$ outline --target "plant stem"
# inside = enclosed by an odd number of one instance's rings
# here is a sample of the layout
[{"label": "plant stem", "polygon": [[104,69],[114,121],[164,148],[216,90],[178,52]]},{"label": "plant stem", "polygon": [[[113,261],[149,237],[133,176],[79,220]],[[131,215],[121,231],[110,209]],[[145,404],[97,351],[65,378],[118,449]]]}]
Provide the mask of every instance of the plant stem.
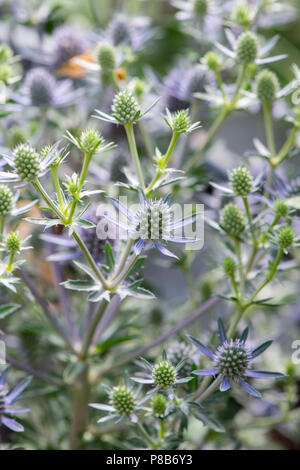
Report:
[{"label": "plant stem", "polygon": [[162,174],[168,163],[176,144],[179,137],[179,134],[173,132],[167,151],[162,160],[162,162],[157,170],[155,175],[153,179],[149,185],[146,189],[146,195],[148,195],[152,190],[155,184],[158,180]]},{"label": "plant stem", "polygon": [[150,446],[151,449],[154,450],[158,448],[157,443],[153,440],[144,427],[141,423],[137,422],[136,425],[139,430],[141,433],[143,435]]},{"label": "plant stem", "polygon": [[149,159],[152,160],[152,159],[154,155],[154,151],[153,147],[152,142],[146,129],[142,121],[138,121],[137,124],[141,135],[143,139],[145,149]]},{"label": "plant stem", "polygon": [[293,144],[295,140],[296,135],[299,129],[299,128],[295,126],[281,149],[277,156],[273,157],[270,161],[272,166],[276,167],[282,163],[282,162],[286,157],[288,152]]},{"label": "plant stem", "polygon": [[85,152],[84,156],[84,160],[81,172],[78,183],[78,187],[76,197],[74,197],[71,206],[68,217],[68,223],[71,223],[78,203],[78,199],[80,196],[81,190],[84,183],[92,156],[92,154],[88,153]]},{"label": "plant stem", "polygon": [[112,277],[111,280],[112,281],[120,274],[123,269],[127,259],[130,254],[134,241],[132,238],[129,238],[123,251],[119,262],[115,272]]},{"label": "plant stem", "polygon": [[54,182],[58,200],[61,212],[63,213],[64,209],[64,202],[62,194],[62,192],[59,180],[58,171],[58,167],[56,166],[52,166],[51,169],[52,174]]},{"label": "plant stem", "polygon": [[274,157],[276,154],[274,135],[271,114],[271,107],[270,102],[264,102],[263,104],[263,108],[264,120],[266,137],[267,143],[270,153],[270,158]]},{"label": "plant stem", "polygon": [[133,127],[133,123],[128,123],[124,125],[124,126],[127,136],[129,146],[131,154],[136,171],[139,183],[143,190],[144,188],[145,190],[145,186],[143,174],[141,166],[137,149],[136,144]]},{"label": "plant stem", "polygon": [[238,260],[239,276],[240,296],[242,299],[244,295],[244,287],[245,281],[243,269],[242,259],[241,254],[241,250],[240,243],[237,237],[233,237],[235,248],[236,253]]},{"label": "plant stem", "polygon": [[164,421],[164,418],[160,418],[160,427],[159,438],[163,440],[165,437]]},{"label": "plant stem", "polygon": [[247,197],[242,197],[245,209],[245,210],[249,224],[252,238],[253,245],[254,247],[257,246],[257,242],[255,234],[255,230],[253,224],[252,218]]},{"label": "plant stem", "polygon": [[98,310],[94,316],[89,327],[83,343],[81,353],[80,355],[82,360],[85,360],[88,354],[88,351],[90,346],[92,342],[99,322],[102,316],[103,315],[108,304],[107,300],[103,299],[100,305]]},{"label": "plant stem", "polygon": [[85,364],[84,369],[76,378],[73,385],[72,390],[72,412],[70,434],[70,450],[79,450],[83,448],[83,442],[82,444],[81,434],[87,429],[88,423],[88,419],[89,387],[89,370],[87,365]]},{"label": "plant stem", "polygon": [[41,184],[39,180],[36,180],[32,182],[32,184],[35,188],[37,190],[48,205],[58,217],[61,221],[63,225],[66,223],[65,217],[64,216],[55,204],[54,202],[44,189]]}]

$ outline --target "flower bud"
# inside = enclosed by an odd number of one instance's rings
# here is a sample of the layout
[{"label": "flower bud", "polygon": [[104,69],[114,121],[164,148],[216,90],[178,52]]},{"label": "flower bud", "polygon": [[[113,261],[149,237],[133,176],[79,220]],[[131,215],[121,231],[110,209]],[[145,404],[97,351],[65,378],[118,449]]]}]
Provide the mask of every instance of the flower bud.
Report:
[{"label": "flower bud", "polygon": [[245,226],[245,221],[244,216],[241,210],[233,203],[228,203],[223,209],[221,213],[220,222],[220,226],[228,233],[232,235],[238,235],[244,230]]},{"label": "flower bud", "polygon": [[21,240],[19,234],[16,232],[12,232],[6,236],[6,250],[10,252],[16,252],[20,250],[21,244]]},{"label": "flower bud", "polygon": [[256,94],[259,100],[263,102],[270,102],[274,100],[279,89],[279,83],[276,75],[272,72],[268,70],[262,70],[256,77],[255,84]]},{"label": "flower bud", "polygon": [[189,110],[187,109],[185,110],[180,110],[175,112],[172,117],[172,128],[173,132],[178,134],[182,134],[187,132],[190,126],[190,121]]},{"label": "flower bud", "polygon": [[184,342],[174,341],[168,349],[167,353],[169,362],[170,362],[175,366],[184,358],[186,358],[186,361],[184,365],[180,370],[181,376],[187,376],[191,374],[193,363],[194,365],[193,352],[193,347],[192,347]]},{"label": "flower bud", "polygon": [[115,51],[113,47],[108,43],[100,43],[98,49],[98,62],[102,69],[108,72],[112,72],[115,67],[116,63],[115,56]]},{"label": "flower bud", "polygon": [[232,277],[235,273],[236,269],[236,265],[234,260],[230,257],[225,257],[222,262],[223,269],[225,274],[228,276]]},{"label": "flower bud", "polygon": [[279,246],[283,249],[287,248],[292,245],[294,238],[294,232],[291,226],[287,226],[282,228],[281,229],[277,236],[277,242]]},{"label": "flower bud", "polygon": [[16,125],[13,126],[8,129],[8,142],[10,147],[13,148],[20,144],[25,143],[27,139],[27,137],[22,128]]},{"label": "flower bud", "polygon": [[137,115],[139,111],[139,107],[137,102],[134,96],[127,90],[118,93],[114,98],[112,108],[114,115],[119,122],[123,124],[132,123],[136,120]]},{"label": "flower bud", "polygon": [[103,141],[103,139],[100,133],[96,130],[92,128],[88,128],[82,132],[79,141],[80,139],[80,145],[83,151],[88,154],[92,154],[96,153],[97,150]]},{"label": "flower bud", "polygon": [[41,168],[41,161],[39,155],[34,148],[27,144],[21,144],[14,149],[14,161],[16,170],[21,180],[26,181],[31,181],[37,178],[40,172]]},{"label": "flower bud", "polygon": [[176,382],[176,372],[174,366],[169,362],[165,360],[163,360],[154,366],[152,373],[152,376],[154,381],[159,388],[163,388],[167,389]]},{"label": "flower bud", "polygon": [[159,416],[163,416],[166,410],[167,406],[167,400],[164,395],[160,394],[156,394],[152,399],[152,410],[154,415]]},{"label": "flower bud", "polygon": [[13,206],[13,194],[8,186],[4,185],[0,185],[0,217],[4,217],[8,215],[11,211]]},{"label": "flower bud", "polygon": [[251,17],[249,9],[248,10],[247,6],[241,4],[237,6],[235,11],[233,15],[233,19],[235,23],[244,27],[245,28],[247,28],[251,22]]},{"label": "flower bud", "polygon": [[246,196],[251,193],[251,192],[253,188],[253,180],[252,176],[247,168],[243,166],[240,166],[232,170],[230,178],[232,188],[236,196]]},{"label": "flower bud", "polygon": [[113,388],[111,396],[111,403],[114,408],[119,415],[124,416],[130,416],[134,411],[137,405],[137,403],[133,393],[128,387],[124,386],[119,386]]},{"label": "flower bud", "polygon": [[211,51],[208,51],[204,57],[204,60],[208,68],[213,71],[217,71],[219,70],[221,65],[220,62],[219,58],[217,54]]},{"label": "flower bud", "polygon": [[257,56],[258,49],[258,45],[256,36],[248,31],[241,34],[238,39],[237,44],[237,57],[240,62],[244,64],[249,64],[254,62]]},{"label": "flower bud", "polygon": [[9,80],[12,76],[12,68],[7,64],[0,64],[0,82],[7,84]]},{"label": "flower bud", "polygon": [[279,200],[275,202],[273,208],[276,215],[276,216],[280,217],[284,217],[283,218],[287,216],[289,208],[288,207],[283,200]]},{"label": "flower bud", "polygon": [[197,16],[201,17],[205,16],[208,10],[208,6],[209,0],[194,0],[193,6],[194,12]]}]

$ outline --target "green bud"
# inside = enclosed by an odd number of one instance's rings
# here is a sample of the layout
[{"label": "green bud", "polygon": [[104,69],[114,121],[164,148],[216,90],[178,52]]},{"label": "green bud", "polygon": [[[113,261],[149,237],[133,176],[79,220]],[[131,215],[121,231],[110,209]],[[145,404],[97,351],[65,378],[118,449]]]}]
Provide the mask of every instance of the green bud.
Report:
[{"label": "green bud", "polygon": [[197,16],[201,17],[205,16],[208,10],[208,8],[209,0],[194,0],[193,6],[194,12]]},{"label": "green bud", "polygon": [[66,179],[66,183],[65,181],[64,185],[69,193],[74,196],[76,196],[79,190],[79,179],[78,174],[74,173],[73,173],[71,177],[67,176]]},{"label": "green bud", "polygon": [[212,296],[214,289],[214,287],[210,279],[204,279],[201,283],[200,288],[202,299],[202,300],[206,301],[207,300]]},{"label": "green bud", "polygon": [[119,386],[113,388],[110,399],[112,405],[115,409],[118,414],[122,416],[130,416],[134,411],[137,405],[135,397],[132,391],[128,387],[124,386]]},{"label": "green bud", "polygon": [[246,196],[251,193],[251,192],[253,188],[253,180],[252,176],[247,168],[243,166],[240,166],[232,170],[230,177],[232,188],[236,196]]},{"label": "green bud", "polygon": [[79,139],[81,148],[84,152],[88,154],[92,154],[96,153],[99,147],[103,141],[103,138],[100,133],[96,130],[92,128],[90,128],[83,131]]},{"label": "green bud", "polygon": [[21,180],[26,181],[31,181],[37,178],[41,170],[41,161],[39,155],[34,148],[27,144],[21,144],[14,149],[14,160],[15,166],[17,173],[21,179]]},{"label": "green bud", "polygon": [[134,84],[134,93],[137,97],[139,101],[140,101],[142,97],[146,90],[146,83],[142,80],[137,78]]},{"label": "green bud", "polygon": [[0,185],[0,217],[4,217],[8,215],[11,211],[13,207],[13,194],[9,187],[6,185]]},{"label": "green bud", "polygon": [[0,64],[0,82],[4,82],[6,85],[8,82],[8,81],[12,76],[12,70],[10,66],[11,65],[6,64],[2,64],[1,66]]},{"label": "green bud", "polygon": [[8,131],[8,135],[7,137],[9,146],[13,148],[17,146],[26,142],[27,138],[26,134],[24,132],[20,126],[15,125],[11,127],[10,127]]},{"label": "green bud", "polygon": [[221,65],[220,62],[219,58],[217,54],[211,51],[208,51],[204,57],[204,61],[209,69],[213,71],[217,71],[219,70]]},{"label": "green bud", "polygon": [[112,110],[116,119],[122,124],[133,123],[136,119],[139,112],[139,107],[137,102],[134,96],[127,90],[119,92],[115,97],[113,101]]},{"label": "green bud", "polygon": [[258,50],[258,44],[256,36],[252,33],[247,31],[241,34],[238,39],[237,44],[237,57],[240,62],[244,64],[249,64],[254,62],[257,56]]},{"label": "green bud", "polygon": [[10,252],[16,252],[20,250],[21,244],[21,240],[19,234],[16,232],[12,232],[6,236],[6,250]]},{"label": "green bud", "polygon": [[260,101],[265,102],[270,102],[274,100],[279,89],[279,84],[277,76],[272,72],[268,70],[263,70],[256,75],[255,85],[256,95]]},{"label": "green bud", "polygon": [[164,395],[160,394],[156,394],[152,399],[152,408],[153,414],[159,416],[163,416],[166,410],[167,406],[167,400]]},{"label": "green bud", "polygon": [[233,15],[233,19],[235,22],[236,23],[244,27],[245,28],[247,28],[251,22],[251,17],[249,9],[244,5],[238,5]]},{"label": "green bud", "polygon": [[172,128],[173,132],[178,134],[182,134],[187,132],[190,126],[190,121],[189,110],[187,109],[185,110],[180,110],[175,112],[172,116]]},{"label": "green bud", "polygon": [[174,366],[169,362],[165,360],[163,360],[154,366],[152,373],[152,376],[154,381],[159,388],[163,388],[167,389],[171,387],[170,386],[174,384],[176,380],[176,372]]},{"label": "green bud", "polygon": [[279,200],[275,202],[273,208],[275,213],[278,217],[282,217],[284,218],[287,216],[289,208],[288,207],[283,200]]},{"label": "green bud", "polygon": [[220,226],[228,233],[232,235],[238,235],[244,230],[245,226],[245,221],[244,216],[242,212],[238,207],[238,206],[232,203],[228,203],[223,209],[221,213],[220,222]]},{"label": "green bud", "polygon": [[6,62],[13,56],[13,52],[11,48],[7,45],[3,43],[1,44],[0,45],[0,63]]},{"label": "green bud", "polygon": [[114,47],[107,43],[100,43],[98,49],[98,62],[101,67],[101,69],[107,72],[112,72],[115,68],[116,66],[115,51]]},{"label": "green bud", "polygon": [[283,249],[285,249],[292,245],[294,238],[294,232],[291,226],[287,226],[282,228],[281,228],[277,236],[277,242],[279,246]]},{"label": "green bud", "polygon": [[236,269],[236,265],[234,260],[230,257],[225,257],[222,262],[223,269],[225,274],[228,276],[232,277],[235,273]]}]

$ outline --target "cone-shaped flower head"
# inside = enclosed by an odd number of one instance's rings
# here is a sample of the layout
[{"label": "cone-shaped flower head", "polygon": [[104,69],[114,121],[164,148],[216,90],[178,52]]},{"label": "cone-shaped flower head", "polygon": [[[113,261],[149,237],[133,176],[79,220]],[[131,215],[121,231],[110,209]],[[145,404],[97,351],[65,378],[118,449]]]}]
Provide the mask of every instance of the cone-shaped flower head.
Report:
[{"label": "cone-shaped flower head", "polygon": [[194,11],[197,16],[201,17],[205,16],[208,10],[209,2],[209,0],[193,0],[193,7]]},{"label": "cone-shaped flower head", "polygon": [[13,207],[13,194],[9,187],[6,185],[0,185],[0,217],[4,217],[8,215],[11,211]]},{"label": "cone-shaped flower head", "polygon": [[220,222],[220,226],[228,233],[232,235],[237,235],[242,232],[245,226],[245,221],[244,216],[242,212],[238,207],[238,206],[232,203],[228,203],[223,209],[221,213]]},{"label": "cone-shaped flower head", "polygon": [[39,155],[34,148],[27,144],[21,144],[14,149],[14,162],[17,173],[22,181],[31,181],[35,179],[39,174],[41,170],[41,161]]},{"label": "cone-shaped flower head", "polygon": [[50,106],[53,102],[56,85],[56,81],[54,77],[44,68],[39,67],[31,70],[27,73],[25,81],[25,87],[27,90],[32,105],[42,107]]},{"label": "cone-shaped flower head", "polygon": [[112,405],[120,416],[130,416],[134,411],[137,405],[137,402],[132,390],[125,386],[119,386],[113,388],[110,399]]},{"label": "cone-shaped flower head", "polygon": [[288,207],[284,201],[280,200],[276,201],[273,207],[275,214],[279,217],[283,217],[283,218],[287,216],[289,208]]},{"label": "cone-shaped flower head", "polygon": [[132,28],[126,17],[121,15],[114,18],[109,24],[107,28],[108,35],[115,46],[120,45],[118,44],[124,43],[132,45],[133,37],[133,33]]},{"label": "cone-shaped flower head", "polygon": [[277,242],[279,246],[283,249],[285,249],[292,245],[293,244],[294,236],[294,232],[291,226],[282,227],[278,234],[277,238]]},{"label": "cone-shaped flower head", "polygon": [[244,64],[249,64],[254,62],[257,56],[258,50],[258,44],[256,36],[248,31],[241,34],[238,39],[237,44],[237,57],[240,62]]},{"label": "cone-shaped flower head", "polygon": [[247,168],[243,166],[239,166],[232,171],[230,176],[232,188],[236,196],[246,196],[251,193],[251,192],[253,188],[253,179],[251,174]]},{"label": "cone-shaped flower head", "polygon": [[219,70],[221,65],[220,62],[218,55],[212,51],[208,51],[210,52],[207,52],[203,59],[209,69],[213,71],[217,71]]},{"label": "cone-shaped flower head", "polygon": [[137,102],[134,96],[127,90],[118,93],[114,98],[112,108],[114,115],[118,121],[122,124],[133,123],[136,119],[136,117],[139,111],[139,107]]},{"label": "cone-shaped flower head", "polygon": [[233,276],[235,272],[236,268],[236,265],[234,260],[230,257],[225,257],[222,262],[222,266],[225,274],[229,276]]},{"label": "cone-shaped flower head", "polygon": [[150,200],[148,205],[141,206],[136,215],[135,216],[135,227],[136,235],[140,238],[144,240],[158,240],[166,238],[170,236],[171,211],[169,205],[161,199],[162,200],[156,200],[154,201]]},{"label": "cone-shaped flower head", "polygon": [[6,236],[6,247],[7,251],[12,252],[17,252],[20,250],[21,244],[21,240],[19,234],[16,232],[12,232]]},{"label": "cone-shaped flower head", "polygon": [[98,62],[103,72],[110,73],[113,71],[116,66],[116,62],[115,51],[114,47],[112,46],[108,43],[100,43],[98,49]]},{"label": "cone-shaped flower head", "polygon": [[249,349],[246,346],[244,342],[238,339],[228,341],[226,340],[223,344],[218,347],[214,357],[215,369],[221,374],[229,379],[237,381],[243,377],[245,372],[249,366],[251,358],[251,354]]},{"label": "cone-shaped flower head", "polygon": [[159,388],[163,388],[167,389],[169,388],[175,383],[176,379],[176,372],[175,368],[170,362],[166,360],[162,360],[154,366],[152,373],[153,380]]},{"label": "cone-shaped flower head", "polygon": [[275,100],[277,93],[279,89],[279,84],[277,76],[272,72],[268,70],[261,70],[256,77],[255,84],[256,94],[259,100],[263,102],[271,102]]},{"label": "cone-shaped flower head", "polygon": [[190,126],[190,121],[189,110],[178,110],[180,111],[175,112],[172,118],[172,128],[173,132],[180,134],[185,133],[187,132]]},{"label": "cone-shaped flower head", "polygon": [[152,410],[154,415],[159,416],[163,416],[167,408],[167,400],[165,396],[159,393],[158,392],[152,399]]}]

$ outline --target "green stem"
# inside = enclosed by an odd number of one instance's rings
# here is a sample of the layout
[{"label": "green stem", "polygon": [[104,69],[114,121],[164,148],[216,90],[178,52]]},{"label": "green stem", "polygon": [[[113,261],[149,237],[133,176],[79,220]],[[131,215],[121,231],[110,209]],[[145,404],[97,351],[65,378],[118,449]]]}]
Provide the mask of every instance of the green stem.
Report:
[{"label": "green stem", "polygon": [[296,135],[298,131],[298,127],[294,127],[286,141],[280,151],[276,157],[271,158],[270,162],[273,167],[276,167],[282,163],[282,162],[286,157],[288,152],[293,144],[295,140]]},{"label": "green stem", "polygon": [[117,277],[114,280],[111,287],[112,289],[116,289],[121,282],[126,278],[132,269],[136,261],[140,255],[133,254],[129,260],[127,264]]},{"label": "green stem", "polygon": [[241,249],[239,240],[235,237],[233,237],[236,254],[238,259],[239,277],[240,293],[240,297],[243,298],[244,294],[244,288],[245,280],[244,276],[242,260],[241,253]]},{"label": "green stem", "polygon": [[242,197],[245,209],[245,210],[249,224],[252,238],[253,244],[255,246],[257,246],[258,243],[257,242],[255,234],[255,230],[254,228],[251,214],[248,201],[246,197]]},{"label": "green stem", "polygon": [[88,424],[88,414],[89,406],[88,408],[90,387],[89,380],[89,372],[88,367],[85,363],[83,372],[78,375],[75,379],[74,383],[72,387],[72,413],[71,417],[70,438],[70,450],[78,450],[83,449],[83,444],[81,436],[87,428]]},{"label": "green stem", "polygon": [[275,156],[276,154],[275,142],[273,128],[271,113],[271,107],[270,102],[264,102],[263,105],[264,122],[267,144],[271,155],[270,156],[271,158]]},{"label": "green stem", "polygon": [[85,360],[88,354],[89,348],[92,342],[99,322],[106,309],[108,302],[107,300],[103,299],[100,305],[98,310],[94,316],[88,330],[82,346],[81,355],[80,355],[82,360]]},{"label": "green stem", "polygon": [[152,142],[146,129],[142,121],[138,121],[137,123],[140,133],[142,137],[145,149],[148,156],[148,158],[152,160],[154,155],[154,149],[152,143]]},{"label": "green stem", "polygon": [[60,185],[58,171],[58,167],[56,166],[52,166],[51,169],[52,174],[54,182],[58,200],[60,208],[60,209],[63,213],[64,210],[64,202],[62,194],[62,190]]},{"label": "green stem", "polygon": [[160,418],[160,427],[159,438],[163,440],[164,440],[165,436],[164,421],[164,419],[162,418]]},{"label": "green stem", "polygon": [[5,218],[6,220],[5,216],[1,216],[0,219],[0,241],[3,238],[5,225]]},{"label": "green stem", "polygon": [[131,154],[136,171],[139,183],[143,190],[144,188],[145,190],[145,186],[143,174],[137,150],[135,138],[134,134],[133,125],[132,123],[128,123],[124,125],[124,126],[127,136],[129,146]]},{"label": "green stem", "polygon": [[237,81],[236,86],[235,92],[232,100],[230,104],[230,108],[233,110],[234,110],[239,99],[240,95],[240,89],[242,88],[246,75],[248,69],[248,65],[247,64],[243,64],[245,65],[242,65],[239,73]]},{"label": "green stem", "polygon": [[10,255],[7,267],[6,268],[7,271],[10,271],[12,267],[15,255],[15,253],[13,250],[10,254]]},{"label": "green stem", "polygon": [[168,163],[176,144],[178,140],[180,134],[176,133],[173,133],[167,150],[158,169],[153,179],[149,185],[146,189],[146,195],[148,195],[152,190],[155,184],[158,180],[162,174]]},{"label": "green stem", "polygon": [[84,160],[81,172],[78,183],[77,197],[74,197],[71,206],[68,217],[68,223],[71,223],[77,206],[81,191],[83,185],[85,181],[89,166],[92,156],[92,154],[86,153],[84,155]]},{"label": "green stem", "polygon": [[157,444],[151,437],[146,430],[142,424],[138,422],[136,425],[139,430],[141,433],[143,435],[150,446],[151,449],[154,450],[158,448]]},{"label": "green stem", "polygon": [[112,281],[121,273],[125,265],[126,261],[130,254],[134,241],[131,237],[127,242],[125,247],[123,251],[119,262],[115,272],[112,277],[111,280]]},{"label": "green stem", "polygon": [[37,190],[48,205],[53,211],[61,221],[63,225],[64,224],[66,223],[65,217],[55,204],[54,202],[44,189],[41,184],[39,180],[34,180],[36,181],[32,181],[32,184],[35,188]]}]

